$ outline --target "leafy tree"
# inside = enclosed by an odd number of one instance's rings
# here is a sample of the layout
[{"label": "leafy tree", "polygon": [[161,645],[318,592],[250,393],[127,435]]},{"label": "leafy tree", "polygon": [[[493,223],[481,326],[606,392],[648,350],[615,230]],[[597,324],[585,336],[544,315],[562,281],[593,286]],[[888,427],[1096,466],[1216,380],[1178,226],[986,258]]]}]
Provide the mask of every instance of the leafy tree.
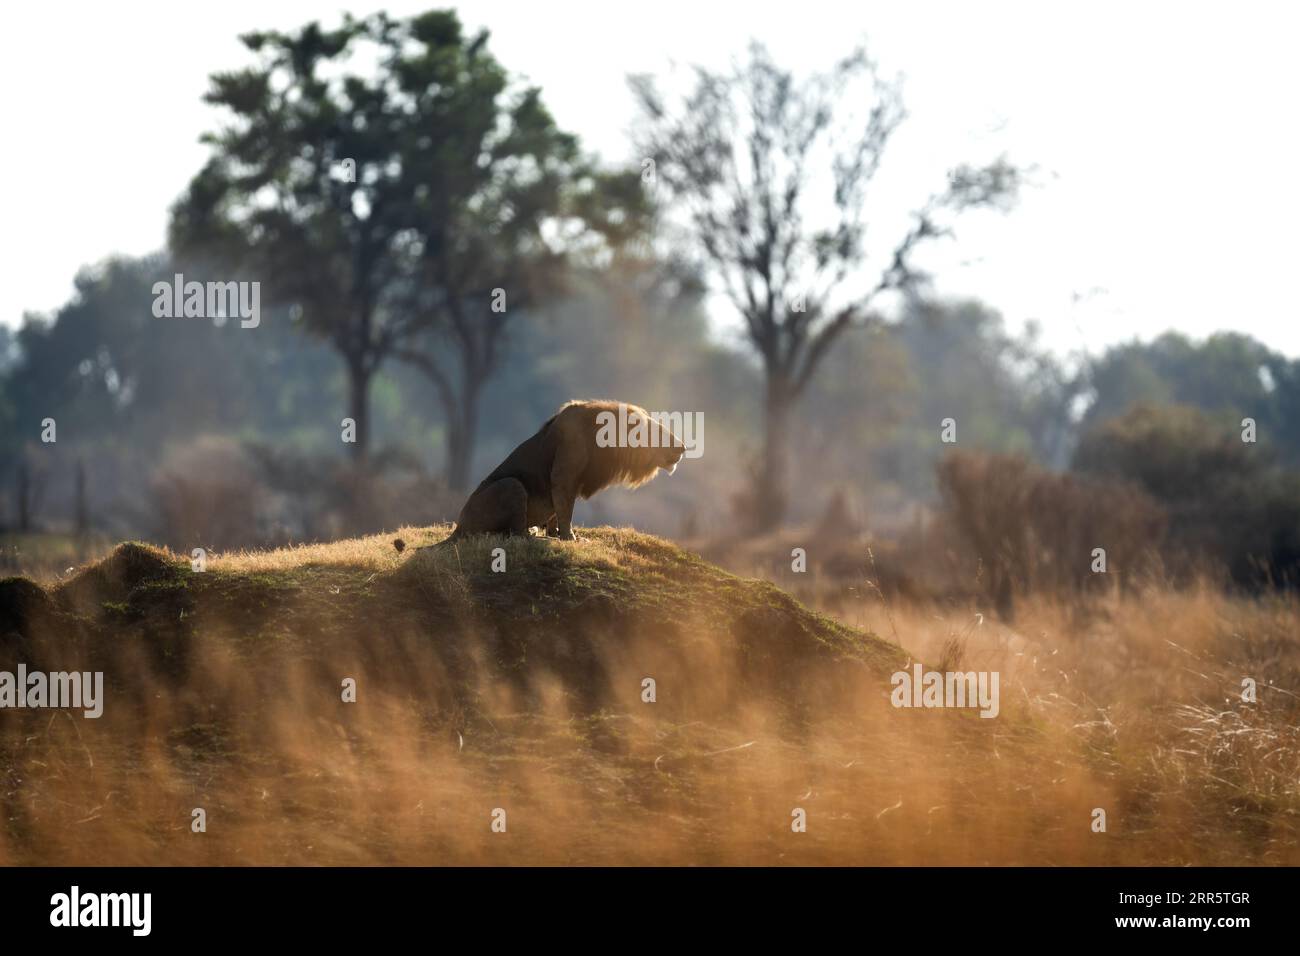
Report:
[{"label": "leafy tree", "polygon": [[486,50],[486,31],[465,39],[454,13],[429,13],[400,26],[389,23],[404,52],[391,63],[398,97],[409,105],[409,131],[403,143],[406,208],[413,260],[404,338],[396,353],[428,376],[435,389],[448,430],[447,483],[458,490],[468,484],[484,386],[501,364],[504,336],[511,318],[563,294],[570,251],[590,255],[631,242],[643,228],[646,204],[634,173],[602,173],[580,152],[577,138],[558,129],[535,87],[515,89],[502,68]]},{"label": "leafy tree", "polygon": [[[183,260],[237,270],[246,280],[265,280],[262,299],[294,305],[305,328],[329,341],[343,359],[350,380],[348,413],[357,423],[356,459],[365,459],[369,438],[368,394],[372,377],[394,347],[396,336],[383,300],[398,269],[404,222],[398,210],[406,185],[398,146],[406,120],[383,72],[367,77],[344,71],[342,65],[364,40],[385,46],[387,26],[383,18],[360,22],[348,16],[338,30],[324,30],[314,22],[293,33],[253,32],[240,39],[260,60],[247,69],[213,74],[206,102],[229,110],[233,121],[203,138],[213,154],[174,209],[170,242]],[[355,182],[352,178],[347,163],[355,164]]]},{"label": "leafy tree", "polygon": [[39,435],[39,422],[48,416],[60,421],[63,436],[109,434],[134,411],[142,373],[142,351],[147,342],[146,323],[157,321],[150,316],[151,285],[165,267],[160,258],[131,259],[116,256],[95,267],[84,268],[75,276],[73,297],[51,317],[28,315],[15,336],[19,355],[8,375],[8,392],[27,439]]},{"label": "leafy tree", "polygon": [[1170,519],[1169,561],[1173,570],[1182,573],[1224,567],[1237,584],[1300,584],[1300,475],[1279,469],[1267,443],[1245,443],[1232,415],[1213,417],[1191,406],[1160,406],[1140,403],[1120,417],[1104,422],[1083,436],[1073,464],[1078,472],[1134,481],[1165,507]]},{"label": "leafy tree", "polygon": [[1255,418],[1260,431],[1287,463],[1300,463],[1300,433],[1288,426],[1289,410],[1300,411],[1300,367],[1249,336],[1231,332],[1217,333],[1198,343],[1178,332],[1168,332],[1148,343],[1135,342],[1113,347],[1090,364],[1089,382],[1094,398],[1082,422],[1085,431],[1122,415],[1137,404],[1177,404],[1196,408],[1223,419]]},{"label": "leafy tree", "polygon": [[0,325],[0,375],[4,374],[12,365],[17,357],[17,345],[12,332],[8,326]]},{"label": "leafy tree", "polygon": [[[576,242],[585,230],[565,227],[565,220],[605,208],[596,198],[616,192],[618,176],[598,174],[581,159],[575,138],[557,129],[535,89],[513,90],[504,69],[487,50],[487,32],[466,36],[454,12],[435,11],[398,20],[382,13],[327,31],[314,22],[293,33],[255,32],[241,38],[259,62],[249,69],[213,75],[208,101],[233,113],[233,123],[205,137],[214,153],[175,210],[171,237],[177,250],[267,279],[271,301],[292,305],[306,329],[330,342],[345,362],[349,383],[348,414],[358,425],[354,456],[364,461],[370,436],[369,392],[373,378],[387,360],[397,357],[413,363],[431,378],[448,423],[448,479],[458,487],[466,481],[482,387],[500,360],[506,317],[553,291],[561,253],[543,237],[553,221],[556,240]],[[361,73],[350,62],[363,52],[378,66]]]}]

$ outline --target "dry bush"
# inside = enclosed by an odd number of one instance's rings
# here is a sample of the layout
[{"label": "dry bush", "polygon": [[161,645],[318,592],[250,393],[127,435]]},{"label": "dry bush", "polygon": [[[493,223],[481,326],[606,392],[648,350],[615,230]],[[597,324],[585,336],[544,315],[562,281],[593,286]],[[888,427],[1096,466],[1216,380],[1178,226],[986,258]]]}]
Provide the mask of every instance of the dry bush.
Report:
[{"label": "dry bush", "polygon": [[170,450],[163,459],[152,481],[152,496],[161,539],[183,549],[196,547],[227,548],[263,539],[261,511],[267,497],[256,464],[236,440],[217,436],[205,436]]},{"label": "dry bush", "polygon": [[392,450],[378,450],[362,468],[332,456],[313,455],[216,436],[205,436],[171,450],[164,459],[151,486],[158,540],[183,552],[198,546],[213,550],[283,546],[292,542],[332,540],[394,528],[410,521],[430,522],[445,520],[459,509],[461,496],[450,493],[441,481],[429,477],[419,462]]},{"label": "dry bush", "polygon": [[[1004,619],[1012,618],[1016,597],[1040,592],[1074,598],[1106,589],[1117,581],[1120,587],[1133,587],[1159,567],[1159,546],[1166,518],[1152,499],[1131,485],[1049,472],[1018,456],[952,452],[938,463],[937,476],[946,515],[980,560],[982,585],[989,600]],[[1105,551],[1106,575],[1093,572],[1094,552],[1098,547]]]}]

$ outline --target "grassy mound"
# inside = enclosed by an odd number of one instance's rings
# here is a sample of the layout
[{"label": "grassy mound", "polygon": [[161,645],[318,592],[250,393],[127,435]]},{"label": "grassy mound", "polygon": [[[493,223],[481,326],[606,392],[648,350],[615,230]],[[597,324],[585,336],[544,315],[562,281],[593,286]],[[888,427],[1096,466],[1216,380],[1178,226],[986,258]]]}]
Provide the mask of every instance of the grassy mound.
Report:
[{"label": "grassy mound", "polygon": [[[434,772],[442,804],[450,787],[504,789],[525,801],[543,801],[532,775],[579,761],[590,785],[615,781],[638,803],[693,799],[680,789],[699,760],[711,767],[751,748],[757,735],[796,748],[828,710],[880,715],[888,693],[888,675],[909,662],[902,648],[808,610],[772,584],[735,577],[654,536],[618,529],[588,529],[581,542],[490,538],[429,550],[449,529],[435,528],[276,551],[212,555],[199,571],[186,558],[133,542],[46,590],[19,578],[0,582],[0,640],[5,666],[104,672],[105,717],[90,722],[44,711],[14,711],[0,736],[0,768],[43,783],[11,790],[3,800],[9,827],[0,830],[0,858],[112,862],[170,861],[261,862],[435,862],[385,827],[348,821],[349,845],[322,856],[303,850],[300,828],[322,826],[345,803],[334,768],[345,757],[352,796],[385,765],[405,781]],[[224,804],[225,833],[237,818],[236,840],[187,839],[190,810]],[[275,791],[284,803],[267,818],[251,794]],[[519,860],[556,860],[545,840]],[[477,797],[460,804],[458,812],[486,812]]]},{"label": "grassy mound", "polygon": [[[0,579],[0,669],[103,671],[104,716],[90,720],[71,710],[0,710],[0,864],[526,864],[538,863],[1127,864],[1297,861],[1294,694],[1281,662],[1296,611],[1171,594],[1123,609],[1112,634],[1078,637],[1055,611],[1037,619],[1038,642],[970,620],[953,639],[962,612],[928,606],[889,612],[889,632],[926,649],[942,669],[1002,670],[1001,713],[989,721],[966,709],[893,709],[890,676],[912,663],[904,648],[811,611],[774,585],[733,576],[660,539],[623,529],[585,529],[579,543],[489,538],[429,551],[449,529],[403,529],[389,535],[267,552],[211,555],[200,572],[185,557],[131,543],[47,589],[23,579]],[[1243,673],[1270,680],[1257,707],[1223,701]],[[1170,667],[1164,639],[1172,621],[1196,667]],[[1092,830],[1095,808],[1108,811],[1109,832]]]},{"label": "grassy mound", "polygon": [[[624,529],[591,529],[579,543],[487,537],[443,549],[420,548],[445,536],[444,529],[398,531],[407,547],[399,553],[390,535],[266,552],[214,555],[197,571],[188,560],[144,544],[128,543],[46,592],[31,582],[11,578],[0,584],[2,630],[14,648],[42,648],[41,660],[93,664],[124,692],[148,693],[159,679],[174,684],[202,677],[191,672],[200,643],[220,640],[252,665],[272,655],[301,660],[349,660],[386,688],[438,696],[442,705],[470,706],[474,680],[507,678],[526,691],[543,679],[558,679],[577,707],[592,711],[618,695],[600,661],[639,642],[654,641],[647,666],[680,658],[701,631],[726,637],[748,681],[793,694],[797,676],[808,667],[837,664],[885,675],[906,661],[901,649],[808,610],[773,585],[733,576],[660,539]],[[431,686],[405,656],[413,652],[451,676]],[[124,644],[155,664],[143,672],[114,666]],[[393,655],[395,635],[405,653]]]}]

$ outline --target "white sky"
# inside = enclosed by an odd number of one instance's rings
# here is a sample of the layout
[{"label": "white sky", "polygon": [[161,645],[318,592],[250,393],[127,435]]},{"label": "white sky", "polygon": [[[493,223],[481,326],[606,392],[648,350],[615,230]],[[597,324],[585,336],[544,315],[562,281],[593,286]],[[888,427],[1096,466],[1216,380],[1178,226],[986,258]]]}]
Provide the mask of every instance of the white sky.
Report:
[{"label": "white sky", "polygon": [[[979,295],[1016,325],[1031,317],[1042,321],[1047,343],[1061,350],[1102,345],[1175,328],[1198,337],[1223,328],[1242,330],[1293,356],[1300,355],[1300,311],[1291,293],[1300,213],[1300,59],[1295,50],[1300,7],[1281,3],[1137,3],[737,2],[596,2],[478,0],[458,7],[467,26],[491,29],[491,47],[506,67],[539,84],[556,119],[608,160],[634,161],[627,134],[636,114],[623,77],[630,72],[664,73],[673,61],[723,67],[755,36],[768,44],[778,61],[800,71],[824,68],[863,38],[888,72],[904,72],[910,118],[893,146],[881,184],[885,207],[899,212],[939,186],[947,165],[1007,152],[1013,161],[1040,166],[1040,183],[1009,216],[986,215],[963,224],[956,244],[928,258],[942,293]],[[72,3],[24,1],[8,6],[0,50],[0,114],[13,137],[0,152],[6,227],[0,231],[0,323],[16,324],[24,310],[49,311],[67,299],[76,269],[114,252],[141,254],[162,246],[168,207],[205,159],[197,138],[217,117],[200,102],[208,73],[247,62],[236,34],[255,28],[291,29],[315,18],[331,24],[347,5],[336,1]],[[438,5],[427,0],[386,5],[396,15]],[[362,2],[349,8],[361,16],[379,7]]]}]

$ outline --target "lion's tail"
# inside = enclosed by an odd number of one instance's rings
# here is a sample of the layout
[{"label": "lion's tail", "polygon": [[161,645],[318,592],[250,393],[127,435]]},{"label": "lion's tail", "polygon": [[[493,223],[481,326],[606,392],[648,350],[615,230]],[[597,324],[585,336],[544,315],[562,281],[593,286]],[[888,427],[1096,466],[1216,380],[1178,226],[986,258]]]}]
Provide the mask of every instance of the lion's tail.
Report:
[{"label": "lion's tail", "polygon": [[[458,525],[448,537],[431,545],[422,546],[416,549],[417,551],[422,550],[439,549],[455,543],[464,537]],[[405,542],[401,539],[394,539],[393,544],[399,554],[405,550]]]},{"label": "lion's tail", "polygon": [[458,525],[448,537],[429,547],[438,548],[442,548],[450,545],[460,540],[464,537],[460,526]]}]

